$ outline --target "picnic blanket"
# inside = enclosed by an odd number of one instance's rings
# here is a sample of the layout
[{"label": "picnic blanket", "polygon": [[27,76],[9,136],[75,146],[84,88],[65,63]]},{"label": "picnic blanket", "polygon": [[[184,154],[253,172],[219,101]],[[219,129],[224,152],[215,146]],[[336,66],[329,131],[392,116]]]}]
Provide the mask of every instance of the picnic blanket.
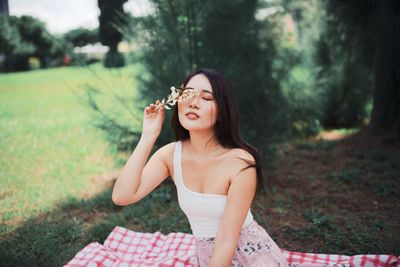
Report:
[{"label": "picnic blanket", "polygon": [[[185,233],[172,233],[165,235],[159,232],[149,233],[136,232],[122,227],[116,226],[102,245],[96,242],[91,243],[78,252],[73,259],[68,262],[64,267],[90,266],[88,267],[97,266],[156,266],[164,267],[171,266],[179,266],[198,267],[197,259],[195,253],[195,243],[193,235]],[[289,251],[282,249],[282,252],[286,257],[290,266],[297,267],[305,266],[308,264],[325,264],[329,266],[345,267],[352,266],[379,267],[400,267],[400,258],[392,255],[355,255],[351,256],[331,254],[304,253]]]}]

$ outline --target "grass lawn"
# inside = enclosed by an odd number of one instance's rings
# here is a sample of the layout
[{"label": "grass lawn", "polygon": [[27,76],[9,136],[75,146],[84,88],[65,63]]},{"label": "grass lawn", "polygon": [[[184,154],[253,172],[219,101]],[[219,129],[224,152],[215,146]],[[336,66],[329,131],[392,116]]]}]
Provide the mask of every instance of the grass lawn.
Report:
[{"label": "grass lawn", "polygon": [[2,222],[1,233],[7,232],[14,229],[22,221],[32,216],[52,209],[56,203],[78,196],[92,186],[91,178],[104,172],[113,170],[113,159],[99,131],[90,126],[90,114],[87,108],[80,103],[77,96],[74,92],[81,91],[88,84],[95,86],[101,86],[110,90],[118,90],[117,86],[122,80],[121,75],[132,75],[135,69],[131,67],[123,70],[112,72],[105,70],[98,65],[88,68],[73,67],[0,75],[0,148],[2,152],[0,159],[1,176],[0,181],[1,217]]},{"label": "grass lawn", "polygon": [[[120,225],[137,231],[190,232],[189,224],[177,205],[175,188],[170,180],[139,203],[123,208],[115,206],[111,201],[111,186],[120,166],[116,163],[121,155],[116,153],[104,140],[102,132],[91,126],[91,112],[78,101],[77,94],[88,84],[101,88],[107,93],[115,92],[124,93],[134,91],[135,84],[131,77],[140,70],[137,65],[110,72],[95,64],[91,69],[72,67],[0,75],[0,196],[0,258],[3,266],[59,266],[66,263],[84,246],[94,241],[102,243],[115,226]],[[400,222],[398,193],[400,189],[400,149],[398,144],[386,143],[381,140],[366,140],[356,134],[339,132],[331,134],[336,140],[317,139],[301,140],[276,145],[275,163],[266,170],[266,193],[257,195],[252,209],[256,219],[270,234],[282,248],[290,250],[338,254],[400,254]],[[113,106],[105,100],[104,105]]]},{"label": "grass lawn", "polygon": [[[115,151],[104,141],[103,133],[90,125],[92,115],[87,107],[80,102],[78,95],[88,85],[112,92],[128,90],[134,91],[135,87],[132,77],[138,70],[137,65],[113,71],[106,70],[99,65],[94,65],[88,68],[76,67],[60,68],[8,74],[0,74],[0,148],[2,152],[0,158],[0,223],[1,261],[8,257],[13,265],[18,257],[30,253],[28,247],[40,250],[40,246],[35,248],[36,244],[44,242],[43,246],[48,247],[48,251],[55,255],[54,245],[47,237],[53,234],[45,220],[41,226],[31,228],[33,220],[40,220],[43,216],[57,210],[66,203],[70,203],[77,199],[88,199],[104,189],[104,182],[115,176]],[[23,241],[11,248],[7,242],[13,239],[25,227],[30,227],[29,233],[24,234]],[[63,260],[56,259],[51,261],[43,260],[44,265],[59,265]],[[43,235],[38,241],[37,232],[43,231]],[[74,236],[80,232],[70,232]],[[45,248],[39,253],[47,253]],[[16,254],[13,250],[22,249]],[[67,226],[69,221],[62,222]],[[29,255],[27,262],[32,259]]]}]

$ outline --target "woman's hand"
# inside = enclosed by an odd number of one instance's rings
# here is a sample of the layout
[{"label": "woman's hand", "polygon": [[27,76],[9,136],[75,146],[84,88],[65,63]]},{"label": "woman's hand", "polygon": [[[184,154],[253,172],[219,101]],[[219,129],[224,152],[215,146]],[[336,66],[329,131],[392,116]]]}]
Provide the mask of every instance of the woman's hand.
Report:
[{"label": "woman's hand", "polygon": [[[143,123],[142,136],[146,137],[146,138],[150,137],[157,138],[160,134],[165,116],[165,110],[164,106],[160,106],[159,105],[161,101],[157,100],[155,104],[152,103],[144,109],[143,119]],[[158,108],[155,106],[159,106],[160,107]]]}]

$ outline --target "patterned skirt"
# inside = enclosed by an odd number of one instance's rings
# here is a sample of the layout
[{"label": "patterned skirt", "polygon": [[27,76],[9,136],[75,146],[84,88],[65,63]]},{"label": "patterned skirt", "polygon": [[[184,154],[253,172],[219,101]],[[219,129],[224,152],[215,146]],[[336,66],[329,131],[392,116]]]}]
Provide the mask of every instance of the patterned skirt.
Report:
[{"label": "patterned skirt", "polygon": [[[280,249],[263,227],[257,224],[254,220],[244,227],[241,231],[238,243],[232,262],[231,266],[239,267],[240,266],[251,266],[258,267],[256,266],[283,267],[288,267],[289,265],[285,257],[282,253]],[[195,237],[196,253],[200,267],[204,267],[208,266],[212,255],[214,244],[214,238],[199,238]]]},{"label": "patterned skirt", "polygon": [[[207,266],[210,260],[214,244],[212,238],[196,238],[190,234],[177,232],[164,235],[160,232],[150,233],[136,232],[117,225],[107,238],[103,244],[92,242],[79,251],[64,267],[99,266],[103,267],[120,266],[131,266],[152,267],[156,266],[171,267],[181,266],[192,267]],[[242,229],[236,252],[231,266],[263,266],[267,267],[284,266],[296,267],[319,267],[323,266],[336,267],[400,267],[400,257],[392,255],[358,255],[352,256],[333,254],[325,254],[305,253],[293,251],[280,250],[263,228],[253,222]]]}]

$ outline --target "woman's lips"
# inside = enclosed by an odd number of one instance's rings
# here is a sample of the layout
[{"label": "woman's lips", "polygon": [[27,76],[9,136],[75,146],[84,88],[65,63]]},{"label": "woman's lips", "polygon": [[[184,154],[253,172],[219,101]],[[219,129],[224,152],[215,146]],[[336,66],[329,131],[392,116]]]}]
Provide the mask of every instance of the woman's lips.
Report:
[{"label": "woman's lips", "polygon": [[194,120],[199,118],[199,115],[193,112],[189,112],[184,115],[189,119]]}]

